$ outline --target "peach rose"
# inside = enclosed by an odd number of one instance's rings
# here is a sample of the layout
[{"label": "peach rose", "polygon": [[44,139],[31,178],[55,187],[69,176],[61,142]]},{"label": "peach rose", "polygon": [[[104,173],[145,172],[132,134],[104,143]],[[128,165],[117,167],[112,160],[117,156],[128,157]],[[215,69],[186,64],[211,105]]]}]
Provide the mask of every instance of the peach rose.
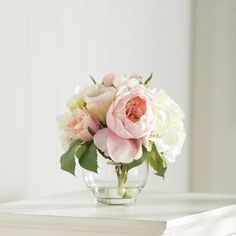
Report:
[{"label": "peach rose", "polygon": [[100,128],[98,123],[88,112],[81,110],[77,110],[73,112],[65,114],[64,116],[60,118],[60,126],[66,133],[69,138],[74,140],[79,139],[83,140],[84,141],[89,141],[93,139],[93,138],[88,129],[89,127],[92,131],[96,132]]}]

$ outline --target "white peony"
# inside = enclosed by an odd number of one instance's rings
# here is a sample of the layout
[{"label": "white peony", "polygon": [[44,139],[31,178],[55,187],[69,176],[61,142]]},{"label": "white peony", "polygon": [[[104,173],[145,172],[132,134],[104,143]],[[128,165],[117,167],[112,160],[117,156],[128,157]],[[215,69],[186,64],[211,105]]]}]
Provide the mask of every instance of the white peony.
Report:
[{"label": "white peony", "polygon": [[176,156],[180,154],[186,136],[183,122],[184,114],[178,105],[161,89],[157,94],[155,105],[156,120],[155,131],[155,135],[149,138],[156,144],[157,149],[161,153],[163,153],[164,157],[170,162],[175,162]]}]

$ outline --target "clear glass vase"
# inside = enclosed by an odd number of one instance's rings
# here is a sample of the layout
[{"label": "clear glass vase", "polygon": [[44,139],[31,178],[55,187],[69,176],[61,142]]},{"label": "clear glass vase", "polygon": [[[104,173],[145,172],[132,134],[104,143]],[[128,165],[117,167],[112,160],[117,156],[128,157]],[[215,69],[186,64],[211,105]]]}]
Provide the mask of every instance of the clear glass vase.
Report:
[{"label": "clear glass vase", "polygon": [[126,165],[122,164],[115,163],[99,155],[98,158],[98,163],[99,167],[98,169],[98,173],[96,173],[83,169],[83,175],[85,183],[87,186],[93,193],[98,203],[112,205],[118,205],[131,204],[136,201],[136,196],[138,195],[145,185],[148,177],[149,167],[147,161],[145,161],[140,165],[129,170],[128,170]]}]

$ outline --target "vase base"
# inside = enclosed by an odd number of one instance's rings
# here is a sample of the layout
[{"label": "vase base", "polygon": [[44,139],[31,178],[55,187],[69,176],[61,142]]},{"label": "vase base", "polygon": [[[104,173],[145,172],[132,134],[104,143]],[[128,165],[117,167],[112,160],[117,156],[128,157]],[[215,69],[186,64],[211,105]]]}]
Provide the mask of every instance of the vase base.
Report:
[{"label": "vase base", "polygon": [[98,204],[105,205],[131,205],[135,203],[136,199],[134,198],[98,198],[96,199]]},{"label": "vase base", "polygon": [[92,190],[92,191],[97,200],[98,205],[99,204],[112,205],[128,205],[133,204],[135,203],[137,194],[142,190],[142,187],[116,187],[95,187],[90,189]]}]

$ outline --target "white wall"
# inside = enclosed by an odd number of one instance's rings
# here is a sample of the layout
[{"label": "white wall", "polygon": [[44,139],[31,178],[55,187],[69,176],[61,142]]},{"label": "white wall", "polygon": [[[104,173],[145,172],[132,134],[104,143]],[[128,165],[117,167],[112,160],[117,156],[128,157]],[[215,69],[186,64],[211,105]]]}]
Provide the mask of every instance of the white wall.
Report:
[{"label": "white wall", "polygon": [[235,152],[236,140],[235,136],[236,130],[236,95],[235,91],[236,87],[236,1],[232,0],[225,1],[223,0],[214,0],[208,1],[200,0],[195,2],[195,28],[194,59],[193,74],[194,78],[193,83],[193,130],[192,135],[193,139],[192,146],[192,174],[192,191],[198,191],[236,193],[236,174],[235,170],[236,164],[236,156]]},{"label": "white wall", "polygon": [[[56,116],[64,112],[66,99],[70,96],[76,85],[84,86],[89,84],[88,75],[92,74],[97,78],[110,71],[129,74],[138,73],[148,76],[152,71],[157,79],[153,82],[160,88],[164,88],[181,106],[186,113],[186,126],[188,131],[189,121],[189,86],[190,22],[190,0],[151,0],[147,1],[123,0],[118,1],[110,0],[91,1],[81,0],[28,0],[23,1],[11,0],[0,0],[1,33],[0,42],[1,51],[0,89],[2,110],[0,140],[2,148],[0,158],[1,163],[0,168],[0,199],[19,198],[27,196],[33,196],[77,190],[84,187],[82,178],[75,178],[60,170],[59,157],[62,152],[58,138]],[[189,163],[188,156],[189,138],[187,138],[183,153],[174,166],[170,165],[165,182],[152,174],[146,190],[165,191],[187,191],[189,182],[188,167]]]},{"label": "white wall", "polygon": [[27,150],[27,136],[26,132],[27,128],[27,100],[26,96],[27,90],[27,34],[27,1],[0,1],[0,106],[1,110],[0,117],[0,201],[9,200],[23,197],[25,194],[26,168],[27,158],[26,154]]}]

